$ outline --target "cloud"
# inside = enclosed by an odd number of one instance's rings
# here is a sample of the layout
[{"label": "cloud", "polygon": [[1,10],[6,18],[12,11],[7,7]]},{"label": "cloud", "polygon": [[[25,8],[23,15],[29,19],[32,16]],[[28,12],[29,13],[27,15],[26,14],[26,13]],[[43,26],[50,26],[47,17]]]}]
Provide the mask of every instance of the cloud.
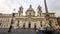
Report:
[{"label": "cloud", "polygon": [[60,16],[59,14],[60,12],[60,3],[59,5],[60,1],[60,0],[47,0],[48,8],[50,12],[55,12],[56,14],[56,16]]},{"label": "cloud", "polygon": [[[0,13],[12,13],[14,8],[17,10],[14,12],[18,12],[19,7],[22,5],[24,9],[24,13],[28,8],[30,4],[31,4],[35,11],[37,11],[37,6],[40,5],[41,5],[43,11],[44,13],[44,0],[37,0],[39,1],[35,0],[0,0]],[[60,0],[47,0],[47,3],[49,12],[54,12],[58,15],[56,16],[59,16],[60,10],[60,6],[59,2],[60,4]]]}]

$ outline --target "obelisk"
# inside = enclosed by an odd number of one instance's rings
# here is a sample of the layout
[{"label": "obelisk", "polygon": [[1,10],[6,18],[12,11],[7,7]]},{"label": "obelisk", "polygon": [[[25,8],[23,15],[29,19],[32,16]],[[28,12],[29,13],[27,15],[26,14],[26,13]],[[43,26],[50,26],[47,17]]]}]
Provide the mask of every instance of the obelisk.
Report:
[{"label": "obelisk", "polygon": [[46,0],[44,0],[45,8],[46,14],[45,18],[46,16],[46,21],[48,21],[48,24],[49,26],[47,27],[50,27],[45,30],[51,30],[51,26],[52,28],[51,23],[50,17],[48,11]]},{"label": "obelisk", "polygon": [[48,14],[48,10],[46,0],[44,0],[44,2],[46,14]]},{"label": "obelisk", "polygon": [[46,16],[45,16],[48,20],[50,16],[49,17],[48,10],[46,0],[44,0],[45,9],[46,13]]}]

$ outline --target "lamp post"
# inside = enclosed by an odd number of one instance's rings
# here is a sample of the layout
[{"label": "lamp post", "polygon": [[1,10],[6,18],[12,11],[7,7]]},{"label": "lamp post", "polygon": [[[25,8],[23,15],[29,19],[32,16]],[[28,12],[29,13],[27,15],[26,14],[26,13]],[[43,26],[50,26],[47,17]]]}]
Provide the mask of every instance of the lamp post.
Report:
[{"label": "lamp post", "polygon": [[[11,32],[13,22],[14,14],[13,12],[12,17],[12,18],[9,30],[7,31],[10,32]],[[14,10],[15,12],[15,9]]]}]

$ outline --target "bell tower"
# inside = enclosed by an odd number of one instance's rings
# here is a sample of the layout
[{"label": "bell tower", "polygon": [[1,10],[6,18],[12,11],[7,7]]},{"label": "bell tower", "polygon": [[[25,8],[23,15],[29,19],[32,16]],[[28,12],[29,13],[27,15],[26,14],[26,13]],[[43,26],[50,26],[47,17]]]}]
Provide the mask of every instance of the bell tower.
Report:
[{"label": "bell tower", "polygon": [[19,8],[18,15],[21,16],[23,15],[23,8],[22,6]]},{"label": "bell tower", "polygon": [[40,4],[37,9],[37,14],[38,12],[37,16],[41,16],[42,12]]}]

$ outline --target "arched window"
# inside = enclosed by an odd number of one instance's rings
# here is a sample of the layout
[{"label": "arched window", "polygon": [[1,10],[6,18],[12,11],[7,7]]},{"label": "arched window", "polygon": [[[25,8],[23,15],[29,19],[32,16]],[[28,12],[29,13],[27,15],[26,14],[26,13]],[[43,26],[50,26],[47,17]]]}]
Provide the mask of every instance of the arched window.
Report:
[{"label": "arched window", "polygon": [[31,15],[31,13],[28,14]]},{"label": "arched window", "polygon": [[28,26],[30,29],[31,26],[30,21],[28,25],[30,26]]},{"label": "arched window", "polygon": [[42,28],[42,21],[40,21],[41,24],[40,24]]},{"label": "arched window", "polygon": [[49,24],[51,27],[51,20],[49,20]]},{"label": "arched window", "polygon": [[29,13],[29,16],[31,16],[31,13]]},{"label": "arched window", "polygon": [[19,19],[17,25],[18,27],[19,25]]},{"label": "arched window", "polygon": [[24,22],[23,27],[25,30],[25,24]]},{"label": "arched window", "polygon": [[36,31],[36,25],[35,23],[34,28]]},{"label": "arched window", "polygon": [[1,27],[1,22],[0,25]]}]

